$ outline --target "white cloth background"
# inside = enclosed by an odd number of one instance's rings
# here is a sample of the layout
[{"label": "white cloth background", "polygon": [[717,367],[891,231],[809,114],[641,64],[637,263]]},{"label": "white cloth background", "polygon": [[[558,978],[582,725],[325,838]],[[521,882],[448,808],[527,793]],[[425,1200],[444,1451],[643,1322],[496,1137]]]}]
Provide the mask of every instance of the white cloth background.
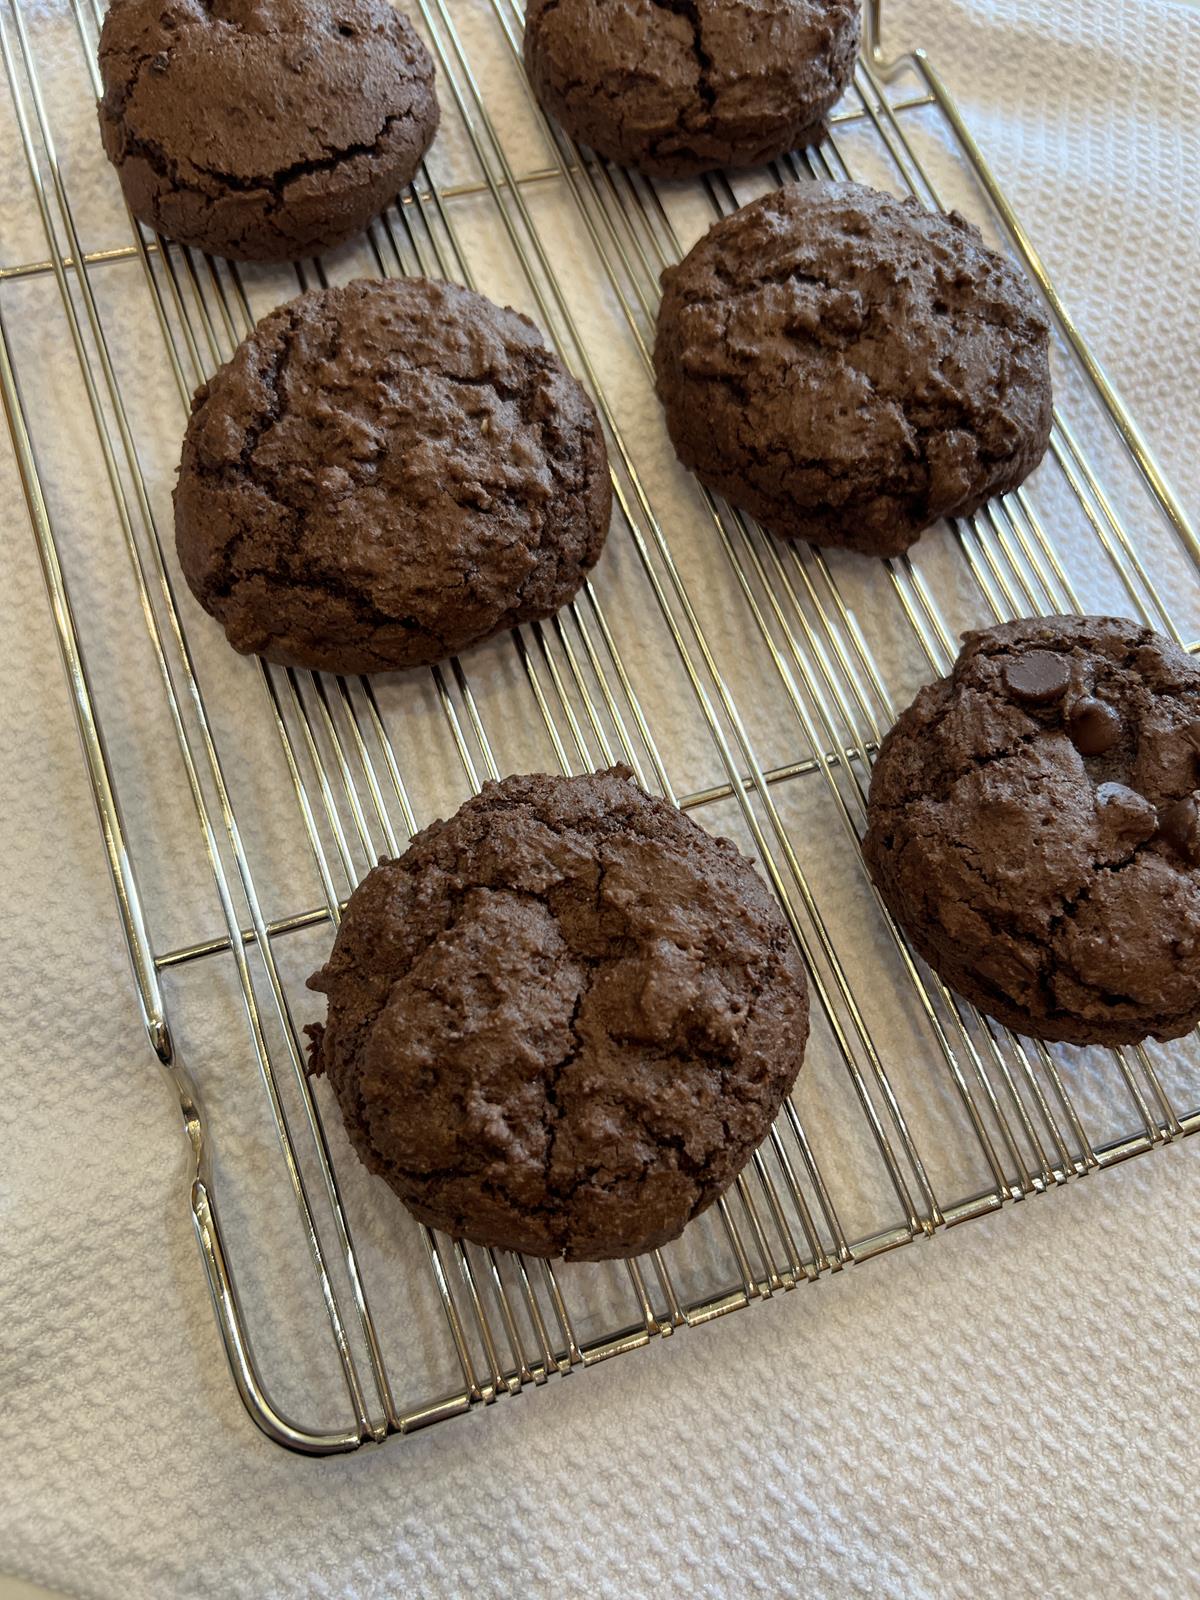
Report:
[{"label": "white cloth background", "polygon": [[[1194,1524],[1200,1453],[1191,1397],[1200,1360],[1200,1246],[1195,1148],[1169,1151],[595,1371],[385,1448],[321,1462],[290,1457],[261,1439],[237,1403],[218,1342],[180,1188],[185,1159],[173,1100],[144,1047],[36,563],[10,459],[0,445],[6,571],[0,594],[3,938],[0,1199],[0,1568],[86,1596],[636,1595],[657,1587],[687,1594],[970,1596],[1115,1593],[1170,1597],[1200,1591]],[[889,39],[924,43],[952,86],[1084,327],[1150,432],[1187,505],[1200,509],[1200,461],[1195,450],[1200,362],[1195,290],[1200,274],[1200,18],[1188,5],[1161,0],[905,0],[888,19]]]}]

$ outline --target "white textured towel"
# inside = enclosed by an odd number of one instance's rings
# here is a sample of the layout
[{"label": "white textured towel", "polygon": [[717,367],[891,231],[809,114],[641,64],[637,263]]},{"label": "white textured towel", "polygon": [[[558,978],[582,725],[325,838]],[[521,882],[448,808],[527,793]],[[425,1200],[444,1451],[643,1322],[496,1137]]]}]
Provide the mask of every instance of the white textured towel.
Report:
[{"label": "white textured towel", "polygon": [[[146,1597],[630,1595],[987,1596],[1119,1594],[1172,1597],[1200,1591],[1194,1526],[1200,1455],[1191,1397],[1200,1360],[1200,1237],[1194,1148],[1149,1157],[1011,1211],[469,1418],[347,1458],[307,1461],[269,1446],[242,1413],[222,1357],[181,1189],[185,1160],[176,1107],[144,1044],[14,464],[0,441],[0,502],[7,568],[0,589],[0,881],[3,885],[0,1126],[0,1568],[85,1596]],[[1168,0],[887,0],[887,43],[922,43],[951,86],[1081,324],[1151,436],[1187,507],[1199,510],[1200,12]],[[5,261],[44,254],[35,220],[10,208],[23,183],[8,103],[0,96],[0,236]],[[121,238],[111,182],[82,206],[89,239]]]}]

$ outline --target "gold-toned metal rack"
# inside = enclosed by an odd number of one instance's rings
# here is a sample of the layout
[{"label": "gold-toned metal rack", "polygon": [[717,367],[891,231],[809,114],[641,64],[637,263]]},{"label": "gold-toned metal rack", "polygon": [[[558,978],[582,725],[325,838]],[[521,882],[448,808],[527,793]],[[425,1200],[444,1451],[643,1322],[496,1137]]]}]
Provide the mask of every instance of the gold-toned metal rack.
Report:
[{"label": "gold-toned metal rack", "polygon": [[[912,954],[873,896],[858,851],[871,759],[899,701],[953,658],[956,625],[1108,603],[1183,641],[1200,631],[1200,544],[1153,455],[1074,323],[925,53],[883,54],[880,0],[869,0],[861,64],[825,143],[751,178],[661,187],[599,160],[545,124],[523,81],[516,0],[414,0],[438,67],[445,125],[429,165],[354,253],[259,275],[152,238],[127,218],[110,238],[84,176],[105,173],[97,138],[67,114],[96,89],[97,0],[37,14],[0,0],[0,43],[38,254],[0,264],[0,389],[57,632],[149,1040],[175,1085],[192,1152],[191,1211],[233,1377],[252,1417],[273,1440],[325,1454],[424,1426],[795,1287],[1200,1129],[1200,1053],[1195,1036],[1179,1046],[1075,1052],[1012,1036],[946,990]],[[304,1069],[299,946],[328,937],[356,880],[381,852],[393,853],[457,791],[534,763],[574,772],[616,760],[757,855],[808,963],[816,1019],[810,1060],[794,1098],[729,1195],[670,1248],[612,1270],[527,1261],[420,1230],[363,1179]],[[595,396],[608,436],[616,504],[610,548],[592,581],[562,616],[427,672],[377,680],[326,677],[231,659],[178,584],[163,485],[146,462],[181,432],[191,393],[270,303],[335,271],[442,275],[517,301],[536,317]],[[851,176],[969,207],[1020,257],[1056,319],[1059,405],[1049,459],[1026,487],[879,565],[781,545],[686,478],[646,422],[658,274],[705,224],[766,184]],[[103,625],[79,601],[98,562],[128,601],[156,710],[138,719]],[[241,1049],[196,1053],[198,1087],[223,1103],[210,1125],[177,1039],[232,999],[240,1013]],[[77,464],[66,418],[84,427],[100,473],[84,539],[61,486]],[[275,1147],[254,1146],[264,1187],[217,1219],[245,1173],[215,1160],[260,1115]],[[321,1388],[278,1271],[258,1263],[277,1248],[308,1260],[295,1295],[335,1377]],[[64,368],[48,389],[16,296],[34,294]],[[161,375],[179,406],[160,430],[142,394]],[[127,823],[150,769],[170,801]],[[181,902],[155,848],[178,829]],[[391,1254],[418,1240],[397,1286]],[[455,1375],[435,1388],[443,1350]]]}]

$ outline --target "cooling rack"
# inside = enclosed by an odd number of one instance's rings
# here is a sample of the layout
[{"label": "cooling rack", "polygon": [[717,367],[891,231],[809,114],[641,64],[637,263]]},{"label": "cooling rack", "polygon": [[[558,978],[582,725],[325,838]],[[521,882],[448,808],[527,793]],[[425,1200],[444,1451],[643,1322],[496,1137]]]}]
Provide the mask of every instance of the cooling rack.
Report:
[{"label": "cooling rack", "polygon": [[[958,630],[1021,614],[1099,608],[1139,617],[1194,650],[1200,631],[1200,545],[1144,439],[1084,341],[934,67],[921,50],[884,54],[880,0],[868,0],[862,60],[824,144],[753,175],[656,185],[595,158],[543,122],[520,72],[521,17],[514,0],[413,0],[438,68],[444,127],[415,183],[357,245],[285,270],[239,268],[168,244],[130,222],[95,135],[97,0],[36,9],[0,0],[0,45],[9,86],[0,203],[11,217],[0,262],[0,386],[151,1047],[174,1083],[191,1152],[189,1204],[230,1367],[247,1410],[272,1440],[307,1453],[343,1451],[455,1416],[820,1278],[1195,1132],[1200,1125],[1198,1042],[1107,1051],[1048,1047],[1002,1030],[947,991],[910,951],[875,899],[858,853],[871,758],[897,708],[953,659]],[[306,1079],[300,1030],[315,1010],[302,980],[322,959],[349,891],[370,864],[490,777],[517,770],[580,771],[616,760],[756,857],[778,895],[811,974],[815,1019],[808,1061],[793,1098],[729,1195],[666,1249],[627,1263],[562,1266],[464,1245],[417,1226],[353,1158],[323,1084]],[[616,507],[608,551],[588,586],[567,611],[428,671],[361,680],[291,671],[235,657],[180,584],[171,541],[170,486],[190,393],[270,305],[316,283],[418,271],[460,280],[532,313],[595,396],[608,434]],[[1057,412],[1048,460],[1024,487],[881,564],[777,543],[698,486],[672,461],[648,376],[658,275],[711,221],[772,184],[850,176],[964,210],[1020,259],[1054,314]]]}]

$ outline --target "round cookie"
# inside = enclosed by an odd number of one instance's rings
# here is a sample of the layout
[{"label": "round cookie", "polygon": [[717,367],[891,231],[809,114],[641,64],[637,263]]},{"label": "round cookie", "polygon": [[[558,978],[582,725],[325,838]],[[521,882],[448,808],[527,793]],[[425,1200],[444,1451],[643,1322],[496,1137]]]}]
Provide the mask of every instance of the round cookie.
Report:
[{"label": "round cookie", "polygon": [[113,0],[100,33],[99,62],[104,92],[97,108],[104,146],[119,175],[126,201],[136,218],[180,243],[238,259],[279,260],[320,252],[363,229],[413,176],[439,125],[433,62],[411,25],[384,0]]},{"label": "round cookie", "polygon": [[602,1260],[663,1246],[722,1193],[767,1133],[800,1068],[809,1024],[804,970],[778,906],[745,857],[636,785],[625,767],[569,779],[535,775],[489,784],[454,815],[417,834],[403,856],[376,866],[351,896],[327,965],[308,981],[328,997],[328,1022],[312,1030],[313,1070],[328,1075],[360,1159],[385,1179],[419,1220],[471,1241],[543,1255]]},{"label": "round cookie", "polygon": [[1064,616],[1016,622],[969,635],[951,675],[923,689],[884,740],[872,777],[865,855],[884,900],[919,952],[947,983],[997,1020],[1036,1038],[1111,1045],[1182,1036],[1200,1020],[1200,668],[1178,647],[1139,625],[1118,619]]},{"label": "round cookie", "polygon": [[1049,329],[1031,288],[1007,261],[984,245],[978,231],[957,214],[941,215],[860,185],[791,186],[770,193],[716,224],[680,264],[665,272],[655,348],[657,384],[675,451],[700,480],[755,516],[772,533],[879,555],[897,555],[940,516],[967,515],[989,498],[1021,483],[1045,454],[1051,423]]},{"label": "round cookie", "polygon": [[175,492],[176,541],[184,574],[199,603],[222,623],[233,646],[278,662],[338,672],[368,672],[433,663],[512,625],[550,616],[576,593],[601,551],[612,506],[605,445],[593,404],[527,318],[454,284],[415,279],[357,282],[304,295],[269,314],[194,399]]},{"label": "round cookie", "polygon": [[684,177],[717,168],[756,165],[821,138],[825,118],[851,79],[859,42],[860,0],[620,0],[528,0],[523,51],[530,80],[543,107],[573,136],[606,157],[657,176]]}]

